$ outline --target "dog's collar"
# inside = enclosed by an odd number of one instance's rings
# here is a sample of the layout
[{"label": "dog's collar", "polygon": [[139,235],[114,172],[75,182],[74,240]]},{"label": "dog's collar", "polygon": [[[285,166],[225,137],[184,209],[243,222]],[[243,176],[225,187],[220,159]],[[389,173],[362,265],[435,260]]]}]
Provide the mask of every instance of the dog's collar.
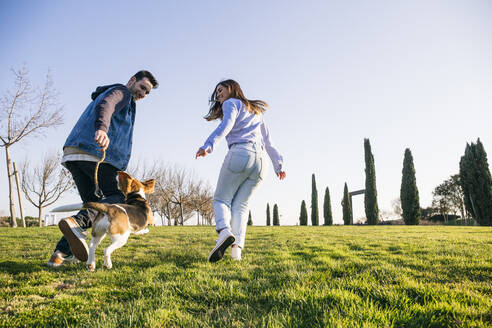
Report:
[{"label": "dog's collar", "polygon": [[139,192],[135,191],[131,192],[126,196],[126,201],[134,199],[144,199]]}]

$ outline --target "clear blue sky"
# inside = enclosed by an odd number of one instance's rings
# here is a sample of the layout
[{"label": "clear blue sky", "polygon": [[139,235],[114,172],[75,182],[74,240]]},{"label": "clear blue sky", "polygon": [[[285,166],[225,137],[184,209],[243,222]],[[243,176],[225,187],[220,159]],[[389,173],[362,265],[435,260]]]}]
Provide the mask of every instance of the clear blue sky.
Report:
[{"label": "clear blue sky", "polygon": [[[252,201],[251,208],[255,224],[264,224],[266,203],[278,203],[282,224],[296,224],[302,199],[310,206],[311,174],[316,173],[320,207],[326,186],[330,187],[335,223],[342,222],[340,202],[345,181],[351,191],[365,187],[363,138],[370,138],[375,159],[379,208],[391,211],[391,201],[399,197],[404,149],[409,147],[413,154],[422,207],[430,206],[433,188],[458,170],[459,161],[468,142],[481,138],[488,154],[492,154],[492,1],[446,1],[248,1],[13,1],[0,3],[1,71],[0,90],[3,94],[14,82],[8,69],[27,63],[34,83],[41,85],[49,68],[65,108],[65,124],[42,139],[28,139],[12,148],[13,159],[19,162],[26,159],[35,164],[44,152],[60,149],[71,128],[89,101],[90,93],[99,85],[126,81],[138,69],[149,69],[159,79],[160,87],[139,103],[132,162],[157,160],[183,165],[214,185],[227,148],[224,141],[211,156],[196,161],[193,154],[219,122],[207,122],[202,118],[208,110],[208,98],[217,82],[228,77],[237,80],[248,98],[265,100],[272,106],[266,117],[274,140],[285,157],[287,179],[281,182],[271,173]],[[4,159],[0,164],[0,215],[6,215],[8,208],[7,180]],[[363,197],[354,198],[354,219],[364,216]],[[78,201],[73,193],[57,204]],[[27,214],[35,215],[36,211],[29,205]]]}]

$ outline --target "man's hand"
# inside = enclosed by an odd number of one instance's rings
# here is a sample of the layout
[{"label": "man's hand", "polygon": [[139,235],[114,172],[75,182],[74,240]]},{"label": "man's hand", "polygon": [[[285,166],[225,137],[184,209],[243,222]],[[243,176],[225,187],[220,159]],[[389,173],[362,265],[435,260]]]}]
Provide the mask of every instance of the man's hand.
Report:
[{"label": "man's hand", "polygon": [[286,175],[285,171],[281,171],[280,173],[277,173],[277,175],[281,181],[282,180],[286,177]]},{"label": "man's hand", "polygon": [[197,159],[199,157],[205,157],[207,154],[207,152],[201,148],[200,147],[196,154],[195,159]]},{"label": "man's hand", "polygon": [[98,130],[95,132],[95,136],[94,139],[99,146],[100,146],[102,151],[106,150],[110,142],[106,132],[102,130]]}]

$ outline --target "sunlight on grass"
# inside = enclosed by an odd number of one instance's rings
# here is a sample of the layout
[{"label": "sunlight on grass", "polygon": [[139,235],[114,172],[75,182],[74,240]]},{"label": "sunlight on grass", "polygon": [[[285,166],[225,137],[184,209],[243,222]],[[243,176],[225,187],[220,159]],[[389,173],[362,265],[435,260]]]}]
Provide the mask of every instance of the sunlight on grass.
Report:
[{"label": "sunlight on grass", "polygon": [[402,226],[336,227],[249,227],[242,263],[231,261],[228,251],[224,260],[214,264],[207,263],[207,256],[215,241],[216,236],[212,227],[153,227],[148,235],[131,237],[126,246],[113,253],[113,270],[102,269],[103,249],[110,243],[107,238],[97,250],[96,258],[98,267],[94,273],[87,272],[83,263],[54,269],[47,268],[45,264],[60,234],[56,228],[0,229],[0,327],[32,326],[53,327],[369,327],[491,327],[492,316],[492,229],[479,227],[408,227]]}]

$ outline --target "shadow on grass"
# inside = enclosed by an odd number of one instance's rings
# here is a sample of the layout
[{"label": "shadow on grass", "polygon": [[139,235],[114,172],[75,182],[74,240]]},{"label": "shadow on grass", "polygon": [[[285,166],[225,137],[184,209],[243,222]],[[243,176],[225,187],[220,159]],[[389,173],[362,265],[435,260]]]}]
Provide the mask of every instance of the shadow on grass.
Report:
[{"label": "shadow on grass", "polygon": [[312,262],[319,256],[315,253],[303,251],[296,251],[291,254],[297,257],[300,257],[302,261],[311,262]]},{"label": "shadow on grass", "polygon": [[171,263],[182,269],[187,269],[194,266],[195,264],[199,264],[204,262],[204,257],[199,254],[194,253],[190,254],[184,254],[180,252],[174,251],[165,251],[154,254],[159,258],[160,261]]},{"label": "shadow on grass", "polygon": [[73,265],[66,265],[56,268],[51,268],[47,267],[45,262],[35,261],[28,262],[22,261],[14,262],[16,261],[4,261],[0,263],[0,272],[3,273],[13,274],[26,273],[31,273],[49,270],[50,271],[64,272],[75,271],[79,271],[81,266]]},{"label": "shadow on grass", "polygon": [[4,262],[0,262],[0,272],[5,273],[13,274],[24,273],[29,273],[42,271],[47,268],[43,264],[39,263],[28,262],[18,261],[20,262],[10,261],[2,261]]}]

